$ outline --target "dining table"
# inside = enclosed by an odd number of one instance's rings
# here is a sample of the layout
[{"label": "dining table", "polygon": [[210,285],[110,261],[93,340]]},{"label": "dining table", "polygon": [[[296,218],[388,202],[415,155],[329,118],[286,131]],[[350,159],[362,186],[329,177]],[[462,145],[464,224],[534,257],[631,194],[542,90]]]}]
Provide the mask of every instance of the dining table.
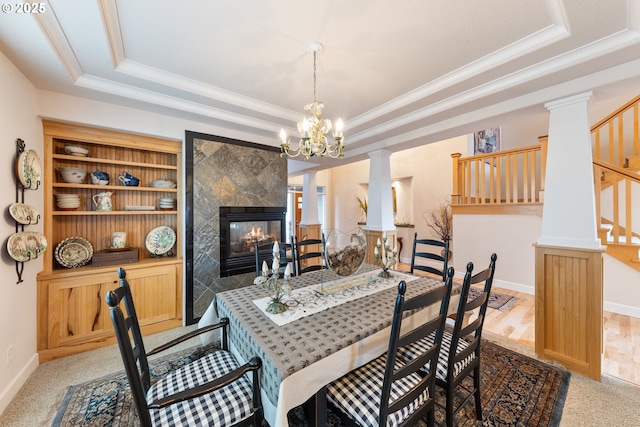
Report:
[{"label": "dining table", "polygon": [[[273,427],[285,427],[289,425],[287,415],[290,410],[309,401],[313,402],[316,395],[324,386],[385,353],[388,347],[390,330],[399,283],[403,279],[407,284],[406,298],[410,298],[443,284],[440,278],[414,275],[392,270],[389,278],[380,277],[381,268],[364,263],[356,274],[346,277],[339,276],[331,270],[325,269],[293,277],[288,281],[292,292],[287,302],[289,310],[276,315],[265,312],[269,299],[264,290],[255,284],[218,293],[199,322],[200,327],[214,323],[221,318],[229,318],[229,341],[231,350],[242,363],[257,355],[262,360],[261,383],[262,402],[266,421]],[[403,322],[403,330],[410,330],[438,315],[439,304],[411,314]],[[310,415],[310,425],[322,425],[326,412],[325,407],[315,407],[315,413]],[[453,285],[448,314],[455,313],[459,299],[460,287]]]}]

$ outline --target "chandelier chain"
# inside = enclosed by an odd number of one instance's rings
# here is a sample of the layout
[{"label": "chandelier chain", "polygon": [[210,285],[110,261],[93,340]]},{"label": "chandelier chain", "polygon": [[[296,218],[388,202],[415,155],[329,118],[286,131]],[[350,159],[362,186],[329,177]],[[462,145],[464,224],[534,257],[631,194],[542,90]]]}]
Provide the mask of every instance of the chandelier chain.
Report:
[{"label": "chandelier chain", "polygon": [[315,51],[313,52],[314,62],[313,68],[314,94],[314,98],[313,96],[314,103],[317,102],[316,91],[316,84],[317,80],[316,73],[316,60],[317,52]]}]

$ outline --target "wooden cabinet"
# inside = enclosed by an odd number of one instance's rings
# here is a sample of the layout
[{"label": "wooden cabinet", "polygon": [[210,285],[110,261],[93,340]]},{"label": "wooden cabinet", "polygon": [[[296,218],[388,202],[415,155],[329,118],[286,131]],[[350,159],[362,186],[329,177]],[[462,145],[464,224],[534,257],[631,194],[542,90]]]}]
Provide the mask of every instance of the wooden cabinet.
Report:
[{"label": "wooden cabinet", "polygon": [[[91,263],[77,268],[63,267],[55,258],[56,246],[69,237],[82,237],[91,243],[94,253],[110,247],[112,231],[123,231],[127,233],[127,243],[138,249],[138,262],[124,264],[136,304],[137,312],[144,334],[157,332],[181,325],[182,309],[182,260],[180,231],[182,226],[181,175],[181,142],[44,120],[44,168],[43,172],[44,206],[44,232],[50,247],[44,255],[44,269],[38,276],[38,348],[41,362],[115,343],[114,334],[105,297],[107,291],[118,286],[117,265],[97,267]],[[148,251],[145,241],[149,232],[159,226],[168,226],[177,233],[177,241],[170,254],[157,255]],[[78,168],[88,170],[88,175],[82,183],[66,183],[62,178],[58,168]],[[80,207],[76,210],[60,210],[56,204],[56,194],[77,194],[80,198]],[[113,205],[113,211],[97,211],[91,196],[110,191]],[[107,185],[91,185],[90,173],[96,170],[108,172],[111,182]],[[140,186],[125,186],[117,178],[124,170],[140,179]],[[65,153],[65,145],[71,144],[87,149],[90,153],[88,157],[81,157]],[[176,209],[160,211],[159,198],[173,198],[177,200]],[[163,179],[177,183],[177,188],[158,188],[148,186],[152,181]],[[154,210],[129,210],[133,207],[142,207]]]}]

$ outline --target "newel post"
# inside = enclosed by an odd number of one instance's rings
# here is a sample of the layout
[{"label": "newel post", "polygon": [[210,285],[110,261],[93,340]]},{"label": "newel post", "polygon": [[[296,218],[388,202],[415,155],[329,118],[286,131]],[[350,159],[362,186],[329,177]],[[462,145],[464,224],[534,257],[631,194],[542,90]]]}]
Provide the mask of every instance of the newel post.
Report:
[{"label": "newel post", "polygon": [[460,177],[459,160],[461,156],[461,153],[452,153],[451,156],[453,160],[453,166],[452,183],[452,187],[451,204],[456,205],[461,204],[460,183]]},{"label": "newel post", "polygon": [[548,136],[542,136],[538,138],[540,143],[541,149],[541,177],[540,175],[541,183],[538,199],[540,201],[544,200],[545,181],[546,173],[547,154],[548,144]]}]

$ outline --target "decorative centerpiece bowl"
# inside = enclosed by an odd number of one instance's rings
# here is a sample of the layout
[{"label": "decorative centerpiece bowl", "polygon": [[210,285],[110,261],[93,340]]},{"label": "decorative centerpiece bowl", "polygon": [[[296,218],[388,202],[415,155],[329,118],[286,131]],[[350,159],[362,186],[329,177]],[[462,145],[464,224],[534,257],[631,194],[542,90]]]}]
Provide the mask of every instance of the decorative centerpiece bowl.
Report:
[{"label": "decorative centerpiece bowl", "polygon": [[340,276],[349,276],[357,272],[365,260],[366,252],[366,238],[362,228],[358,227],[346,233],[336,229],[332,229],[329,233],[325,241],[324,253],[327,266],[333,271]]}]

